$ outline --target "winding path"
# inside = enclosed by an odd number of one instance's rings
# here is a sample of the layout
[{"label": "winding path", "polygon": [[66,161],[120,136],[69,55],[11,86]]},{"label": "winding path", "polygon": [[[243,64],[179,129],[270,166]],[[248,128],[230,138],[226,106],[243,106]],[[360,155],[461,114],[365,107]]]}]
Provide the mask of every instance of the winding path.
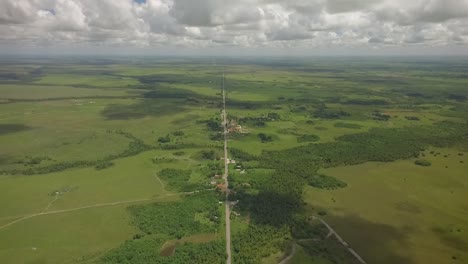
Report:
[{"label": "winding path", "polygon": [[280,262],[278,263],[281,264],[287,264],[294,256],[296,252],[296,244],[294,241],[292,245],[292,250],[290,254]]}]

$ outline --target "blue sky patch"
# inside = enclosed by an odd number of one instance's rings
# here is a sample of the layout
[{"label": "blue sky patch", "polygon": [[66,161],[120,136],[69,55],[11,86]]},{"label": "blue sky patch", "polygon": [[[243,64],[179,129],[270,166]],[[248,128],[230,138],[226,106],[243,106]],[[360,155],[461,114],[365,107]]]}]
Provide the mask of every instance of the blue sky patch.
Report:
[{"label": "blue sky patch", "polygon": [[55,16],[56,14],[55,10],[53,9],[45,9],[45,11],[49,11],[48,12]]}]

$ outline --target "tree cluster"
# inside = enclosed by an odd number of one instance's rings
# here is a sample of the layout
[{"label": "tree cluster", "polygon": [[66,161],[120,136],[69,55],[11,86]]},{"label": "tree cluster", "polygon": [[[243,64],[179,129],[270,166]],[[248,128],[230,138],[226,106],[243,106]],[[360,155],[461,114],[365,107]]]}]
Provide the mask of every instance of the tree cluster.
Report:
[{"label": "tree cluster", "polygon": [[267,135],[264,133],[259,133],[257,136],[263,144],[264,143],[265,143],[273,141],[273,139],[271,135]]}]

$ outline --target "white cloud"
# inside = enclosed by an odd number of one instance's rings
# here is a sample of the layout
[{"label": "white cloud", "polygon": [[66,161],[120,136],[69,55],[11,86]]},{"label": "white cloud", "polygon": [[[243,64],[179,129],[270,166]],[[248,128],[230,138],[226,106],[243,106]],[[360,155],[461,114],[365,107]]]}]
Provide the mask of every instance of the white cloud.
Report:
[{"label": "white cloud", "polygon": [[6,46],[32,46],[39,45],[84,46],[103,45],[127,47],[224,47],[296,47],[300,48],[321,47],[377,47],[417,45],[437,46],[468,45],[468,0],[262,0],[148,0],[142,4],[129,0],[1,0],[0,5],[0,48]]}]

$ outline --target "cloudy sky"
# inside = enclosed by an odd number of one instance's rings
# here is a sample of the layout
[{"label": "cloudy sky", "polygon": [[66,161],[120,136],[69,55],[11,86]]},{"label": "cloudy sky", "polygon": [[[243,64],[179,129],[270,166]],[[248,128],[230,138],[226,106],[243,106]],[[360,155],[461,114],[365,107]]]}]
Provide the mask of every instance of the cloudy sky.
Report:
[{"label": "cloudy sky", "polygon": [[468,0],[0,0],[0,53],[94,53],[211,54],[221,53],[298,55],[363,54],[468,54]]}]

